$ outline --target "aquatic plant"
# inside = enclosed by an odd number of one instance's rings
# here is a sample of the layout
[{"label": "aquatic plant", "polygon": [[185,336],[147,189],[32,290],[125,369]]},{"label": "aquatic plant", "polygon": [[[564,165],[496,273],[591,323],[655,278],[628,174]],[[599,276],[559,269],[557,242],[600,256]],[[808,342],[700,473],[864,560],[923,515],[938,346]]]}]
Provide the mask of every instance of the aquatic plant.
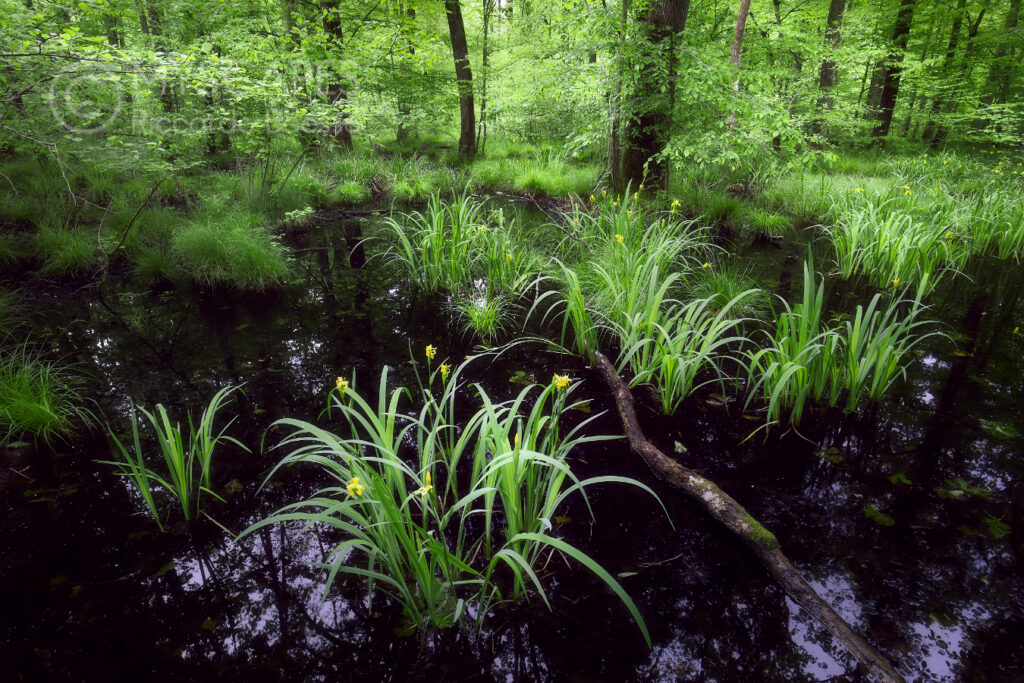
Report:
[{"label": "aquatic plant", "polygon": [[153,497],[153,484],[157,484],[174,497],[181,508],[185,519],[189,520],[200,513],[202,493],[224,500],[212,490],[212,466],[214,454],[222,443],[231,443],[249,453],[248,448],[225,432],[237,418],[233,418],[215,434],[214,423],[218,413],[226,404],[231,393],[242,388],[238,386],[224,387],[214,395],[195,424],[188,414],[188,434],[183,433],[180,423],[173,423],[163,405],[156,404],[155,413],[139,408],[149,423],[163,459],[163,468],[161,472],[147,464],[139,434],[136,407],[132,401],[131,408],[132,440],[129,449],[108,425],[108,434],[117,449],[118,460],[99,462],[117,466],[119,475],[127,477],[141,494],[151,514],[163,530],[163,525]]},{"label": "aquatic plant", "polygon": [[74,366],[46,359],[43,355],[30,349],[27,343],[14,347],[0,346],[0,443],[26,438],[40,439],[49,444],[58,438],[67,438],[75,428],[88,427],[94,420],[93,414],[86,406],[87,401],[82,394],[83,378]]},{"label": "aquatic plant", "polygon": [[819,402],[835,407],[845,395],[845,410],[854,411],[863,400],[879,401],[906,371],[905,359],[912,349],[924,339],[941,333],[931,328],[932,323],[918,319],[924,309],[922,299],[930,288],[926,275],[918,285],[914,298],[891,296],[883,308],[883,294],[876,294],[866,306],[858,305],[852,318],[836,328],[830,327],[822,320],[824,283],[816,285],[813,265],[809,259],[804,266],[804,285],[802,302],[792,308],[785,302],[774,333],[765,347],[749,353],[747,407],[758,394],[767,405],[767,420],[772,423],[785,417],[793,424],[800,422],[807,402]]},{"label": "aquatic plant", "polygon": [[[459,378],[471,360],[454,369],[433,371],[423,392],[423,406],[414,417],[399,409],[401,399],[412,394],[401,387],[388,392],[386,366],[381,374],[376,405],[372,407],[352,385],[332,392],[332,412],[337,410],[350,430],[347,437],[299,420],[286,419],[275,423],[294,430],[278,447],[290,450],[268,475],[267,482],[283,468],[306,462],[320,467],[335,483],[305,501],[288,505],[242,532],[240,539],[265,526],[290,521],[333,528],[342,538],[326,556],[325,600],[340,573],[366,578],[371,609],[375,593],[385,593],[402,606],[411,629],[426,629],[473,621],[478,628],[497,603],[529,597],[534,592],[549,603],[537,569],[547,552],[561,551],[594,572],[621,599],[649,643],[649,636],[639,611],[617,581],[587,555],[550,533],[555,512],[571,494],[584,493],[591,484],[614,482],[631,484],[655,495],[647,486],[618,476],[579,480],[571,471],[566,456],[579,445],[609,437],[581,435],[589,419],[563,435],[561,424],[572,388],[566,381],[554,381],[546,387],[528,386],[513,401],[495,404],[479,385],[474,385],[480,406],[461,426],[450,421],[464,388]],[[404,442],[416,443],[416,453],[404,458],[401,448]],[[432,388],[440,377],[442,387],[438,398]],[[510,573],[511,587],[501,576]]]},{"label": "aquatic plant", "polygon": [[954,241],[950,231],[919,219],[891,205],[892,200],[879,203],[869,201],[842,209],[837,224],[827,229],[835,250],[838,270],[846,280],[858,274],[880,288],[898,288],[900,284],[927,282],[932,288],[936,285],[944,270],[962,267],[969,252]]},{"label": "aquatic plant", "polygon": [[792,308],[783,300],[784,311],[779,315],[775,331],[766,347],[748,353],[748,407],[755,395],[760,394],[767,406],[767,418],[769,422],[780,420],[785,411],[789,411],[788,420],[795,425],[800,421],[805,405],[809,400],[818,401],[829,391],[829,402],[835,404],[841,384],[836,374],[833,358],[839,343],[839,337],[824,325],[824,281],[816,284],[813,263],[809,258],[804,265],[803,295],[801,302]]},{"label": "aquatic plant", "polygon": [[499,295],[488,295],[486,287],[483,291],[464,295],[454,303],[453,308],[464,321],[463,333],[471,333],[483,341],[489,343],[494,341],[506,332],[511,321],[511,304],[507,297]]},{"label": "aquatic plant", "polygon": [[[747,338],[737,330],[744,320],[730,315],[743,301],[762,291],[754,289],[739,294],[721,306],[716,306],[713,299],[701,299],[675,305],[654,323],[652,337],[632,333],[623,339],[636,339],[631,346],[623,345],[619,368],[629,366],[635,374],[633,383],[650,382],[657,391],[665,415],[674,413],[686,397],[707,384],[718,382],[724,395],[726,381],[732,377],[725,369],[726,362],[741,363],[730,350],[745,342]],[[697,382],[701,374],[708,376],[706,380]]]},{"label": "aquatic plant", "polygon": [[687,293],[694,298],[709,299],[713,310],[719,310],[743,292],[751,293],[739,300],[731,310],[735,317],[764,317],[769,309],[769,300],[767,292],[758,288],[755,280],[742,268],[734,262],[709,264],[707,268],[696,269],[689,279]]}]

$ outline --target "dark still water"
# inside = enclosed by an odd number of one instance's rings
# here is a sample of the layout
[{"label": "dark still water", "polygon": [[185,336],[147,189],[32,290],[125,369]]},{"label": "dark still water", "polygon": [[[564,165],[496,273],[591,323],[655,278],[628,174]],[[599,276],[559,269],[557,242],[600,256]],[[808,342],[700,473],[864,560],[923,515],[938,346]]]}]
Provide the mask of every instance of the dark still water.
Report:
[{"label": "dark still water", "polygon": [[[280,681],[392,680],[715,681],[764,680],[860,680],[851,657],[784,595],[745,547],[656,480],[621,441],[603,442],[574,454],[573,466],[582,475],[615,474],[636,477],[659,492],[676,529],[647,495],[614,484],[592,489],[593,523],[578,502],[567,507],[553,529],[617,574],[645,618],[655,646],[649,650],[622,605],[591,573],[554,556],[544,572],[553,611],[540,603],[497,610],[480,634],[450,629],[427,637],[401,636],[401,613],[383,598],[368,604],[364,582],[347,578],[322,602],[324,571],[315,567],[338,541],[323,530],[290,525],[264,529],[238,543],[211,521],[175,522],[161,534],[137,495],[100,460],[112,455],[101,433],[68,445],[3,453],[0,585],[4,606],[0,621],[0,678],[5,680]],[[685,445],[688,465],[708,475],[764,522],[816,588],[911,680],[1011,681],[1024,679],[1022,398],[1021,269],[987,262],[938,289],[930,300],[950,335],[922,346],[899,393],[856,414],[812,413],[797,430],[763,431],[746,440],[762,420],[708,391],[691,398],[678,415],[665,419],[645,389],[636,391],[646,432],[666,453]],[[393,385],[415,385],[411,362],[429,342],[457,360],[471,348],[440,299],[419,297],[384,273],[378,261],[349,260],[358,224],[339,220],[313,230],[296,248],[299,265],[293,282],[279,291],[249,295],[203,292],[188,286],[96,296],[95,291],[35,290],[37,320],[55,354],[80,363],[89,372],[105,417],[120,432],[127,428],[129,399],[146,408],[162,402],[178,419],[200,410],[219,387],[245,383],[224,415],[239,415],[229,433],[253,449],[251,454],[226,445],[214,464],[214,487],[227,501],[207,506],[216,522],[235,534],[285,504],[303,499],[327,482],[314,468],[293,468],[259,491],[266,474],[279,458],[280,429],[265,431],[279,417],[319,421],[336,376],[355,374],[367,392],[387,364]],[[598,376],[579,362],[524,344],[493,362],[474,363],[465,379],[483,384],[495,399],[517,395],[523,378],[546,383],[555,369],[582,381],[594,414],[614,408]],[[773,288],[800,274],[801,245],[744,255]],[[592,423],[594,433],[621,433],[613,410]],[[864,292],[835,291],[835,301],[863,301]]]}]

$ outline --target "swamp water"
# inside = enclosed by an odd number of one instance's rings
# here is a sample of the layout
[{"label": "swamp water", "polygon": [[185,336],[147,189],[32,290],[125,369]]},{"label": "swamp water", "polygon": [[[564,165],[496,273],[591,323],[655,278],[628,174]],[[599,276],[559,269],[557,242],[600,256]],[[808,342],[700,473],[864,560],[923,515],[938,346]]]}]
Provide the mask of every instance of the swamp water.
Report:
[{"label": "swamp water", "polygon": [[[104,438],[96,437],[32,454],[5,453],[1,481],[2,679],[7,680],[609,680],[856,680],[852,658],[786,597],[744,546],[655,479],[621,441],[603,442],[578,451],[572,464],[579,475],[631,475],[652,486],[666,503],[674,531],[651,497],[628,486],[604,485],[590,489],[594,524],[578,500],[566,507],[554,530],[617,575],[647,621],[655,647],[648,650],[621,603],[587,571],[554,555],[545,570],[553,613],[540,602],[497,610],[479,635],[450,628],[426,638],[399,635],[402,614],[381,598],[368,609],[364,582],[348,577],[321,603],[324,572],[316,568],[336,539],[292,525],[266,528],[238,543],[206,519],[161,533],[127,483],[94,460],[111,458]],[[759,415],[741,416],[742,399],[724,407],[712,388],[688,400],[679,414],[666,419],[646,390],[635,390],[646,434],[668,454],[685,445],[688,464],[718,483],[777,535],[785,552],[837,611],[868,637],[911,680],[1019,680],[1024,677],[1024,591],[1021,554],[1024,513],[1022,336],[1012,332],[1024,314],[1020,268],[985,261],[961,278],[948,277],[927,301],[953,339],[933,338],[920,347],[902,391],[857,414],[810,413],[795,432],[778,429],[743,440],[762,423]],[[437,299],[418,298],[374,267],[350,268],[356,222],[337,221],[312,228],[296,250],[296,282],[272,293],[248,295],[202,292],[188,286],[166,291],[125,291],[101,301],[92,291],[35,291],[54,352],[82,364],[102,392],[100,403],[117,431],[127,428],[129,396],[146,408],[163,402],[177,421],[199,412],[218,387],[246,383],[217,422],[240,416],[228,432],[254,450],[251,455],[225,444],[214,462],[214,487],[228,503],[208,501],[208,513],[233,533],[327,484],[316,468],[293,467],[257,493],[266,473],[283,454],[270,448],[284,435],[265,431],[277,418],[318,419],[336,375],[356,373],[365,392],[388,364],[391,386],[416,386],[409,358],[431,343],[455,360],[471,350]],[[464,375],[499,400],[518,394],[523,377],[546,383],[556,370],[584,383],[576,397],[592,398],[592,433],[621,434],[613,403],[597,375],[576,360],[523,345],[494,362],[476,361]],[[752,250],[755,277],[777,290],[800,278],[803,245]],[[869,293],[834,290],[831,301],[866,302]]]}]

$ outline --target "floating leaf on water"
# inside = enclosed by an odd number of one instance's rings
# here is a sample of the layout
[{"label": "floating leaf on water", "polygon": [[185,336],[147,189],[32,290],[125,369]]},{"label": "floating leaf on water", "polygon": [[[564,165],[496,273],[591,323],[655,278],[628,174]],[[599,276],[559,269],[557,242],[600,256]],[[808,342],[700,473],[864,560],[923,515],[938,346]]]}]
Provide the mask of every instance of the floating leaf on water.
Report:
[{"label": "floating leaf on water", "polygon": [[266,413],[267,412],[265,409],[259,408],[254,408],[253,413],[251,413],[255,416],[261,415]]},{"label": "floating leaf on water", "polygon": [[1017,429],[1010,425],[1001,422],[979,419],[979,424],[984,431],[990,435],[998,438],[1009,439],[1017,438],[1022,435]]},{"label": "floating leaf on water", "polygon": [[170,561],[163,566],[154,573],[149,577],[154,579],[159,578],[174,568],[174,562]]},{"label": "floating leaf on water", "polygon": [[202,623],[201,628],[204,630],[212,632],[216,629],[218,622],[210,618],[208,618]]},{"label": "floating leaf on water", "polygon": [[249,327],[249,323],[248,322],[238,325],[235,329],[235,331],[241,331]]},{"label": "floating leaf on water", "polygon": [[981,532],[966,525],[960,525],[958,528],[959,531],[966,536],[971,537],[978,537],[982,535]]},{"label": "floating leaf on water", "polygon": [[67,581],[69,577],[65,575],[61,575],[50,579],[49,584],[51,587],[55,587],[61,585]]},{"label": "floating leaf on water", "polygon": [[6,444],[6,448],[15,449],[31,446],[30,442],[20,441],[15,441]]},{"label": "floating leaf on water", "polygon": [[571,409],[580,412],[587,414],[593,413],[589,401],[583,401],[585,402],[580,402],[571,406]]},{"label": "floating leaf on water", "polygon": [[533,383],[532,377],[522,370],[518,370],[512,374],[509,380],[510,383],[522,385],[529,385]]},{"label": "floating leaf on water", "polygon": [[835,447],[830,447],[830,448],[821,450],[816,454],[822,459],[834,464],[842,463],[845,460],[839,449]]},{"label": "floating leaf on water", "polygon": [[990,534],[994,539],[999,539],[1011,533],[1011,527],[1000,520],[990,516],[983,520],[987,527]]},{"label": "floating leaf on water", "polygon": [[893,526],[895,524],[895,520],[891,517],[883,513],[874,506],[870,504],[865,504],[864,509],[865,516],[879,524],[889,527]]},{"label": "floating leaf on water", "polygon": [[627,578],[632,576],[636,576],[638,574],[637,572],[625,571],[626,572],[621,572],[617,574],[618,578]]},{"label": "floating leaf on water", "polygon": [[686,453],[686,448],[680,441],[676,440],[674,443],[674,449],[675,453],[680,454]]},{"label": "floating leaf on water", "polygon": [[894,484],[899,484],[908,485],[912,482],[901,472],[899,472],[889,477],[889,481]]},{"label": "floating leaf on water", "polygon": [[560,525],[572,522],[572,518],[565,516],[560,516],[556,515],[554,518],[555,522]]}]

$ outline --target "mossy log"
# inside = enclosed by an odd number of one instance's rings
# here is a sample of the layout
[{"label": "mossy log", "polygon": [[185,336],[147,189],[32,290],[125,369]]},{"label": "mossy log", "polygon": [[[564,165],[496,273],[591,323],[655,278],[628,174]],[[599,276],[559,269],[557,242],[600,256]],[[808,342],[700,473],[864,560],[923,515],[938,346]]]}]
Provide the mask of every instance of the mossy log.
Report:
[{"label": "mossy log", "polygon": [[597,351],[595,355],[597,368],[612,391],[630,446],[647,464],[659,479],[681,491],[698,504],[712,517],[742,539],[791,598],[830,631],[837,640],[878,680],[888,682],[905,680],[896,670],[864,637],[859,634],[820,597],[783,553],[775,536],[748,513],[740,504],[719,488],[716,484],[664,454],[645,437],[640,427],[629,387],[604,355]]}]

